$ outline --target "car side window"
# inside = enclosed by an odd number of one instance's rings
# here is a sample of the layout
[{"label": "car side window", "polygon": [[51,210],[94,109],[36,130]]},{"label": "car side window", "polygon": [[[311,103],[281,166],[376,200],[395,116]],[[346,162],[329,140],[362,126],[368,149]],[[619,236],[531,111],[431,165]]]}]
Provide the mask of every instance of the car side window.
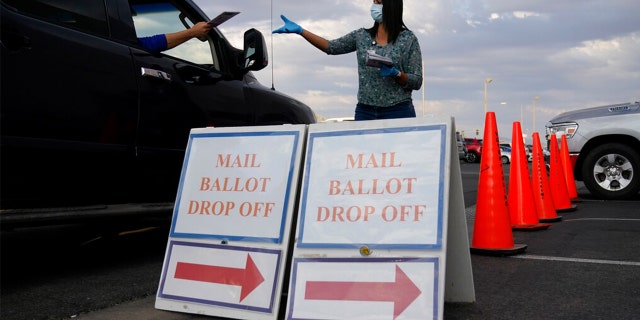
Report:
[{"label": "car side window", "polygon": [[29,16],[56,24],[85,32],[103,36],[108,36],[108,28],[106,10],[103,0],[31,0],[27,1],[23,0],[3,0],[4,3],[12,7],[19,12]]},{"label": "car side window", "polygon": [[[139,3],[134,0],[130,2],[135,29],[137,37],[146,37],[161,34],[173,33],[184,29],[193,26],[194,22],[192,21],[169,1],[153,1],[153,4],[146,0]],[[204,41],[194,38],[172,49],[167,50],[162,53],[197,64],[206,65],[210,65],[219,70],[219,66],[211,40]]]}]

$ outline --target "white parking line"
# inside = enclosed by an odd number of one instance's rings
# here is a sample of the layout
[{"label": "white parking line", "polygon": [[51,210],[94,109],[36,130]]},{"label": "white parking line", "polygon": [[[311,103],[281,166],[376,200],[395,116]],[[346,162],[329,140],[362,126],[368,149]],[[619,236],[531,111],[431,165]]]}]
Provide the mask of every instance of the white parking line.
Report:
[{"label": "white parking line", "polygon": [[537,260],[560,261],[568,262],[591,263],[600,264],[619,265],[640,266],[640,262],[628,261],[617,261],[609,260],[589,259],[570,258],[546,256],[530,255],[524,254],[526,255],[520,255],[510,256],[511,258],[526,259]]},{"label": "white parking line", "polygon": [[579,218],[575,219],[564,219],[563,221],[567,222],[578,221],[640,221],[640,219],[620,218]]}]

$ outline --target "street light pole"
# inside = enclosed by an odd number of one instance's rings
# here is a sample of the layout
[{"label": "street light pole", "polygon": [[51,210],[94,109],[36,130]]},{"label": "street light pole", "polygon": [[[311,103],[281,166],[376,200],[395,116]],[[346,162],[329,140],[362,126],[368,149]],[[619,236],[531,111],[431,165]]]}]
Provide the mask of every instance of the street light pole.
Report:
[{"label": "street light pole", "polygon": [[523,106],[521,103],[520,108],[520,122],[522,125],[523,121]]},{"label": "street light pole", "polygon": [[484,114],[488,113],[487,112],[487,106],[488,102],[487,97],[487,85],[492,82],[493,79],[491,78],[486,78],[484,82]]},{"label": "street light pole", "polygon": [[533,100],[533,128],[532,133],[535,132],[536,132],[536,101],[539,100],[539,96],[535,96]]}]

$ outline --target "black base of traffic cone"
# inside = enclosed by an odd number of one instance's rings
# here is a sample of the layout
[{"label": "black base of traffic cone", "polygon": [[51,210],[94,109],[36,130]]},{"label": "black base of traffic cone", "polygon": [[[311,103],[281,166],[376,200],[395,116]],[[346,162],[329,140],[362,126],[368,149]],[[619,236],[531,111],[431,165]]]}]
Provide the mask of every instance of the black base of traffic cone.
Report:
[{"label": "black base of traffic cone", "polygon": [[474,254],[484,255],[497,256],[507,256],[514,255],[522,253],[527,249],[527,245],[523,244],[514,244],[514,248],[502,249],[481,248],[477,248],[471,247],[470,252]]}]

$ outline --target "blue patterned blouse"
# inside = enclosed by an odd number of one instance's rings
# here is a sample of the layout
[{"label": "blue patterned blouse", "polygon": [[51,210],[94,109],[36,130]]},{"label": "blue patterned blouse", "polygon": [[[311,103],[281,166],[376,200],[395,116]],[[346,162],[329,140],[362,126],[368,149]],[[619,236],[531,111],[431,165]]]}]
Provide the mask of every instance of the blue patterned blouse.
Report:
[{"label": "blue patterned blouse", "polygon": [[[414,33],[408,30],[401,32],[395,43],[389,43],[384,46],[374,44],[374,40],[365,29],[361,28],[353,31],[342,37],[329,41],[329,47],[326,54],[335,55],[344,54],[356,51],[358,67],[359,85],[357,98],[359,103],[380,107],[388,107],[411,99],[412,90],[417,90],[421,88],[423,80],[422,75],[422,61],[421,50],[417,38]],[[367,50],[374,50],[379,55],[391,58],[396,68],[408,76],[408,80],[405,86],[401,86],[392,77],[381,77],[379,68],[365,66],[365,59]]]}]

